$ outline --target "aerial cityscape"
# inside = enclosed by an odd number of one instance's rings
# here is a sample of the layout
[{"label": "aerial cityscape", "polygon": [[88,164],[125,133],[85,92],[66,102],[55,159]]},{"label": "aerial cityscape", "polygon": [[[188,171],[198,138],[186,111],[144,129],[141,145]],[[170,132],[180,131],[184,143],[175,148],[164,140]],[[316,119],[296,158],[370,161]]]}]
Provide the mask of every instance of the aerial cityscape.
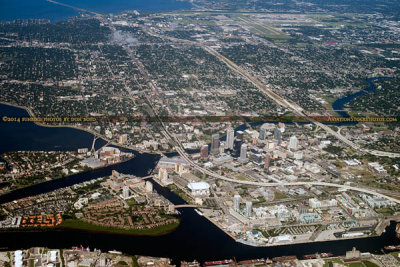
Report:
[{"label": "aerial cityscape", "polygon": [[93,0],[0,1],[0,266],[18,267],[173,266],[400,267],[400,0],[304,0],[117,0],[113,1]]}]

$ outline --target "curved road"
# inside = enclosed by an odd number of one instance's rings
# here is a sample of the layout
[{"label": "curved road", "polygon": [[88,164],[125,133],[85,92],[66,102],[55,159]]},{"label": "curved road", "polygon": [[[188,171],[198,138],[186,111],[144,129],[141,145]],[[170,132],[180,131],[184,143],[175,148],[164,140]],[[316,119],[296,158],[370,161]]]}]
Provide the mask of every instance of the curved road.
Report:
[{"label": "curved road", "polygon": [[225,177],[209,170],[201,167],[191,160],[184,150],[180,147],[176,147],[176,149],[181,156],[195,169],[199,171],[212,177],[230,182],[248,185],[257,186],[267,187],[286,186],[302,186],[306,185],[315,186],[320,186],[333,187],[365,193],[369,194],[389,200],[394,202],[400,205],[400,200],[380,193],[372,189],[368,189],[346,185],[336,184],[324,182],[293,182],[271,183],[259,182],[238,180]]},{"label": "curved road", "polygon": [[[155,115],[158,119],[160,124],[163,129],[162,133],[166,138],[171,140],[176,144],[175,148],[179,155],[184,159],[195,169],[212,177],[230,182],[256,186],[270,187],[275,186],[301,186],[305,185],[318,186],[324,186],[340,188],[348,190],[352,190],[364,193],[370,194],[390,200],[400,205],[400,200],[382,194],[373,189],[369,189],[361,188],[345,185],[322,182],[301,182],[269,183],[237,180],[226,177],[204,168],[193,162],[184,149],[181,143],[176,136],[170,133],[162,120],[159,119],[158,114],[153,108],[149,100],[149,105]],[[275,93],[243,69],[214,50],[205,46],[200,44],[202,48],[219,58],[228,65],[228,67],[239,73],[259,88],[264,93],[280,105],[288,108],[318,126],[324,129],[329,133],[335,136],[350,146],[359,150],[362,150],[359,146],[348,140],[344,137],[327,126],[314,120],[314,119],[307,116],[302,108],[295,104],[291,103]],[[147,31],[151,34],[158,37],[172,39],[175,41],[183,41],[187,43],[198,45],[198,44],[190,41],[182,40],[171,37],[167,37]],[[388,156],[388,152],[377,151]],[[392,153],[393,154],[400,157],[400,154]]]},{"label": "curved road", "polygon": [[242,76],[254,85],[263,93],[270,98],[279,105],[287,108],[297,115],[322,128],[329,134],[335,137],[341,141],[355,150],[365,153],[371,154],[377,156],[383,156],[395,158],[400,157],[400,153],[396,153],[377,150],[367,149],[363,149],[357,144],[349,140],[339,133],[330,128],[329,126],[319,122],[305,113],[304,109],[300,107],[300,106],[285,99],[271,90],[255,77],[241,67],[224,56],[212,48],[204,45],[204,44],[188,40],[180,39],[168,36],[165,36],[154,32],[144,27],[142,29],[151,35],[164,39],[168,39],[172,41],[184,43],[191,45],[199,46],[225,63],[229,68]]},{"label": "curved road", "polygon": [[[320,127],[330,134],[336,137],[340,140],[354,149],[375,155],[394,157],[400,157],[400,153],[392,153],[388,152],[365,149],[360,148],[360,146],[347,139],[339,133],[335,131],[328,126],[319,122],[305,114],[303,109],[296,104],[290,102],[275,93],[246,71],[213,49],[205,46],[201,44],[186,40],[177,39],[177,38],[160,35],[146,29],[145,30],[150,34],[162,38],[166,38],[175,41],[187,43],[193,45],[199,45],[204,49],[224,62],[230,68],[244,77],[253,84],[274,101],[280,105],[288,108],[297,114],[303,117],[309,121]],[[333,187],[356,191],[369,194],[387,199],[400,205],[400,200],[380,193],[373,189],[368,189],[345,185],[322,182],[314,182],[270,183],[247,181],[232,179],[218,174],[210,170],[204,168],[193,162],[188,154],[187,154],[178,138],[168,131],[163,121],[159,120],[164,131],[162,131],[166,138],[173,140],[176,145],[175,148],[179,155],[184,159],[195,169],[214,178],[224,180],[229,182],[257,186],[269,187],[278,186],[303,186],[305,185]],[[157,114],[152,107],[154,114]]]}]

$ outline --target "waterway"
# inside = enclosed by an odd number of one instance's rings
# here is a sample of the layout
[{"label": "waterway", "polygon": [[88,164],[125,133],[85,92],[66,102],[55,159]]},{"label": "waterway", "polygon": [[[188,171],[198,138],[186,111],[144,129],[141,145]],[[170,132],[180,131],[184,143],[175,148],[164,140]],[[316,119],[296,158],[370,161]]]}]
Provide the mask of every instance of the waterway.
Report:
[{"label": "waterway", "polygon": [[[26,110],[11,106],[0,104],[0,155],[5,152],[22,150],[31,151],[37,150],[48,151],[70,151],[85,147],[90,149],[93,141],[93,134],[83,131],[66,127],[45,127],[39,126],[32,122],[15,123],[2,121],[3,116],[12,117],[30,117]],[[95,146],[96,149],[107,143],[102,139],[97,139]]]},{"label": "waterway", "polygon": [[338,99],[332,103],[332,109],[336,111],[339,115],[346,118],[350,117],[346,110],[345,112],[344,109],[345,105],[354,99],[363,95],[367,94],[372,91],[376,89],[377,87],[374,83],[374,81],[381,79],[394,79],[391,77],[374,77],[370,78],[366,78],[366,82],[368,83],[368,87],[365,89],[349,95],[347,95]]},{"label": "waterway", "polygon": [[[76,10],[49,2],[45,0],[0,0],[0,21],[11,21],[17,19],[48,19],[53,22],[56,22],[80,15]],[[140,12],[157,12],[191,8],[192,6],[189,2],[170,0],[114,0],[110,2],[110,0],[60,0],[59,2],[81,8],[102,13],[119,13],[128,10],[137,10]]]},{"label": "waterway", "polygon": [[[53,248],[69,248],[73,246],[88,246],[106,251],[115,249],[126,253],[144,255],[169,257],[176,263],[182,260],[196,260],[201,261],[234,258],[238,260],[272,257],[286,255],[296,255],[300,258],[305,254],[311,254],[317,252],[331,252],[335,255],[342,255],[354,246],[364,252],[379,253],[381,248],[386,245],[400,244],[394,233],[394,222],[382,236],[369,238],[301,244],[272,247],[253,247],[236,242],[207,219],[197,214],[193,208],[182,208],[180,217],[181,223],[175,231],[166,235],[149,237],[99,233],[92,233],[74,230],[62,230],[7,232],[0,232],[0,249],[15,249],[28,248],[34,246],[43,246]],[[2,151],[30,149],[47,150],[55,148],[64,149],[83,147],[91,145],[92,135],[75,129],[42,127],[31,123],[1,123],[0,128],[0,145]],[[63,187],[104,176],[109,175],[113,169],[125,173],[133,174],[139,176],[145,176],[153,170],[160,156],[159,155],[135,152],[135,158],[123,163],[51,181],[15,191],[0,196],[0,203],[14,200],[31,195],[48,192]],[[183,200],[168,189],[162,187],[155,183],[153,188],[175,204],[184,204]],[[0,104],[0,115],[15,116],[27,116],[26,110]],[[74,141],[83,142],[78,145],[74,145]],[[13,140],[11,145],[7,140]],[[72,135],[71,140],[67,135]]]}]

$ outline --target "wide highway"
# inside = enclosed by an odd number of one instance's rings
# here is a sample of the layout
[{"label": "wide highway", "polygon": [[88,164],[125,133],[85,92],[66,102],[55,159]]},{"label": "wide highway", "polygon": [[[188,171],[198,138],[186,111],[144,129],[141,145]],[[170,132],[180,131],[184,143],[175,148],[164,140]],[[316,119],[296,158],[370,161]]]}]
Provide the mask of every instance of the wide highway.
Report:
[{"label": "wide highway", "polygon": [[362,148],[357,144],[349,140],[339,133],[335,131],[327,125],[319,122],[305,114],[305,111],[300,106],[285,99],[266,87],[263,83],[249,73],[245,70],[230,60],[213,49],[209,47],[203,46],[203,48],[211,54],[217,57],[227,65],[233,70],[240,74],[244,77],[254,85],[262,92],[278,104],[290,110],[297,115],[307,120],[326,131],[329,134],[335,137],[344,143],[352,148],[361,152],[370,154],[378,156],[395,157],[400,157],[400,153],[396,153]]},{"label": "wide highway", "polygon": [[[163,129],[162,134],[167,138],[171,140],[176,144],[175,149],[182,158],[184,159],[195,169],[214,178],[224,180],[229,182],[255,186],[271,187],[282,186],[321,186],[334,187],[343,189],[356,191],[373,195],[387,199],[400,205],[400,200],[382,194],[373,189],[362,188],[346,185],[337,184],[322,182],[294,182],[270,183],[238,180],[229,178],[218,174],[212,171],[202,167],[195,163],[186,152],[178,138],[173,134],[171,134],[163,121],[158,118],[158,115],[149,101],[150,107],[159,120],[160,124]],[[201,46],[205,49],[222,60],[227,63],[228,66],[245,77],[254,84],[277,103],[283,106],[288,107],[298,114],[308,118],[303,112],[302,108],[294,104],[289,102],[278,95],[271,90],[267,89],[263,84],[240,67],[228,59],[224,57],[212,49],[204,46]],[[315,121],[311,117],[309,120],[322,128],[333,134],[338,134],[327,126]],[[151,32],[151,34],[163,38],[173,39],[176,41],[182,41],[182,40],[174,38],[162,36]],[[352,145],[350,141],[340,135],[342,141],[346,142],[347,144]],[[110,25],[113,31],[115,29]]]},{"label": "wide highway", "polygon": [[[272,187],[281,186],[319,186],[334,187],[347,190],[351,190],[369,194],[389,200],[394,202],[400,205],[400,200],[380,193],[373,189],[361,188],[354,186],[321,182],[294,182],[270,183],[238,180],[226,177],[216,173],[208,169],[202,167],[195,163],[186,152],[178,138],[169,132],[164,122],[160,120],[160,123],[163,129],[162,133],[167,138],[172,140],[176,144],[175,149],[181,157],[187,161],[193,168],[202,173],[210,176],[214,178],[230,182],[254,186]],[[229,67],[242,75],[251,82],[256,85],[259,89],[276,102],[281,105],[289,108],[299,115],[307,119],[311,122],[320,127],[355,149],[360,150],[360,147],[333,130],[328,126],[316,121],[304,114],[304,110],[300,107],[284,99],[269,89],[246,71],[234,63],[211,48],[201,45],[205,50],[219,58],[226,63]],[[191,41],[160,35],[148,30],[145,30],[150,34],[162,38],[166,38],[170,40],[182,42],[190,44],[200,45]],[[384,153],[385,157],[391,155],[389,153],[381,151],[375,151],[379,153]],[[151,107],[155,115],[157,113],[151,105]],[[400,156],[400,154],[393,153],[395,157]],[[376,153],[372,150],[366,150],[369,152]]]},{"label": "wide highway", "polygon": [[199,171],[212,177],[230,182],[254,186],[270,187],[285,186],[317,186],[334,187],[347,190],[351,190],[359,192],[373,195],[377,197],[381,197],[394,202],[400,205],[400,200],[380,193],[373,189],[369,189],[363,188],[347,185],[338,184],[323,182],[293,182],[271,183],[249,181],[233,179],[225,177],[207,169],[201,167],[191,160],[183,148],[177,146],[176,149],[183,159],[184,159],[195,169]]},{"label": "wide highway", "polygon": [[167,39],[171,41],[189,44],[190,45],[199,46],[222,61],[224,63],[232,70],[239,74],[254,85],[263,93],[270,98],[279,105],[284,107],[290,110],[295,114],[301,117],[319,127],[324,130],[329,134],[335,137],[353,149],[360,152],[365,153],[371,154],[377,156],[384,156],[394,158],[400,157],[400,153],[396,153],[377,150],[367,149],[362,148],[357,144],[346,138],[338,132],[335,131],[327,125],[317,121],[313,118],[309,116],[305,113],[305,110],[298,105],[289,101],[276,93],[263,84],[260,80],[253,76],[247,71],[216,51],[216,50],[201,43],[188,40],[180,39],[173,37],[162,35],[154,32],[146,27],[141,28],[149,34],[163,39]]}]

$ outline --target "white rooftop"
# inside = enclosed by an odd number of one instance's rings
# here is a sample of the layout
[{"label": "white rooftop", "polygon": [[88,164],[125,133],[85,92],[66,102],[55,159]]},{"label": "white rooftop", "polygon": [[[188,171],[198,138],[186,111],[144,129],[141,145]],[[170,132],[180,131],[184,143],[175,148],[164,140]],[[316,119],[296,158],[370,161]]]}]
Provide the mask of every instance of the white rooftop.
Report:
[{"label": "white rooftop", "polygon": [[206,190],[210,188],[210,185],[208,183],[204,182],[193,182],[188,184],[188,188],[191,190]]},{"label": "white rooftop", "polygon": [[18,250],[14,252],[15,264],[14,262],[15,267],[22,267],[23,262],[22,261],[22,251],[20,250]]}]

